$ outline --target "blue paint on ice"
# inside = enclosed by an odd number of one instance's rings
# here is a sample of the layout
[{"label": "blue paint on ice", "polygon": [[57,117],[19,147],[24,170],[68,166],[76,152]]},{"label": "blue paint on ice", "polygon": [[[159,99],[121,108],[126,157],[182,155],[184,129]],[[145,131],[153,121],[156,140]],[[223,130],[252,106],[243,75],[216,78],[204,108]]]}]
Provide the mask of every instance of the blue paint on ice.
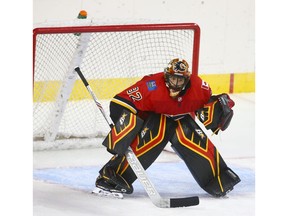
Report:
[{"label": "blue paint on ice", "polygon": [[[198,185],[183,162],[170,162],[168,163],[154,163],[147,171],[149,177],[157,189],[161,194],[169,195],[182,194],[180,195],[203,194],[207,194]],[[95,179],[98,177],[98,171],[102,168],[99,166],[82,166],[80,167],[66,167],[43,169],[34,169],[33,174],[33,178],[36,180],[40,180],[51,183],[62,185],[67,187],[84,191],[91,192],[94,188]],[[241,167],[230,167],[241,177],[241,182],[235,186],[234,190],[228,196],[243,194],[241,195],[255,193],[255,172],[251,169]],[[136,180],[133,185],[134,189],[133,195],[136,196],[145,194],[144,190],[138,181]]]}]

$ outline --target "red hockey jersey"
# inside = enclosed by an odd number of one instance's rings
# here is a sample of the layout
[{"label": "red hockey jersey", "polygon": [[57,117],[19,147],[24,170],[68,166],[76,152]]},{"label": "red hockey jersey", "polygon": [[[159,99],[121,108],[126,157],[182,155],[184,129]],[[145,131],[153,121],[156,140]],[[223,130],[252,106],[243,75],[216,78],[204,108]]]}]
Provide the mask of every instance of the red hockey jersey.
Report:
[{"label": "red hockey jersey", "polygon": [[118,94],[112,99],[112,102],[119,104],[127,108],[135,114],[139,112],[153,112],[166,115],[172,117],[176,118],[186,114],[190,114],[203,107],[208,101],[212,93],[210,86],[204,81],[199,77],[195,75],[191,75],[190,79],[190,83],[186,84],[186,89],[181,92],[176,98],[172,98],[169,94],[169,90],[165,84],[164,75],[163,71],[155,74],[144,76],[142,79]]}]

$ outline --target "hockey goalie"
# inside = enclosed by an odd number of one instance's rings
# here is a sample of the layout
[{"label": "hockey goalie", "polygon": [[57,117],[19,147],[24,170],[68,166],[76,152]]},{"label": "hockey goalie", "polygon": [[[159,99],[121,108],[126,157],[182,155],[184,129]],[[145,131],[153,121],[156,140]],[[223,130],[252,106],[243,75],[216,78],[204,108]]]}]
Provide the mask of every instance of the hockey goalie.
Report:
[{"label": "hockey goalie", "polygon": [[125,157],[126,150],[130,146],[144,168],[147,169],[157,158],[169,142],[176,153],[184,162],[194,178],[201,188],[209,194],[215,197],[222,197],[232,190],[235,185],[240,182],[239,176],[230,168],[227,165],[217,149],[194,119],[198,118],[203,125],[209,130],[216,134],[227,129],[233,116],[233,111],[234,101],[225,93],[213,96],[210,86],[198,76],[190,73],[188,64],[185,60],[176,58],[170,61],[167,67],[161,72],[145,76],[140,80],[131,86],[114,96],[110,103],[110,117],[115,124],[105,139],[103,144],[113,156],[104,166],[100,171],[95,183],[97,191],[104,191],[108,193],[124,193],[129,194],[133,193],[133,183],[137,178]]}]

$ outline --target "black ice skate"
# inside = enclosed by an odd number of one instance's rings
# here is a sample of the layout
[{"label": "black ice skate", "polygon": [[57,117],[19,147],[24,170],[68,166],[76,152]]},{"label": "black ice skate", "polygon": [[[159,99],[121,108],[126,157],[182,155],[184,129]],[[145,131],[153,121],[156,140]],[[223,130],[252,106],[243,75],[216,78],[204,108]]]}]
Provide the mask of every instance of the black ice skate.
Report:
[{"label": "black ice skate", "polygon": [[97,195],[111,196],[118,198],[123,198],[123,193],[130,194],[133,192],[133,186],[128,184],[124,178],[118,174],[112,169],[109,167],[104,167],[100,172],[100,174],[96,180],[95,184],[96,188],[94,189],[92,193],[99,194]]},{"label": "black ice skate", "polygon": [[96,185],[95,189],[91,192],[94,194],[100,196],[110,197],[122,199],[123,197],[123,192],[121,190],[115,189],[115,185],[112,185],[107,182],[100,176],[99,176],[96,181],[95,185]]}]

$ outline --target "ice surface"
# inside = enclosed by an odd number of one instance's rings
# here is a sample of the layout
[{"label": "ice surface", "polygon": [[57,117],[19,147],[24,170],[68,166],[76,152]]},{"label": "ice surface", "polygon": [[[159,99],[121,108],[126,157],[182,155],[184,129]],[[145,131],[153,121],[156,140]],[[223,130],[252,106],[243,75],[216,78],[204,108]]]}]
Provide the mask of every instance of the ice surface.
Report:
[{"label": "ice surface", "polygon": [[[229,128],[225,131],[217,135],[210,137],[227,164],[239,175],[242,181],[224,198],[213,198],[203,191],[197,184],[187,169],[184,163],[175,154],[170,152],[168,147],[147,171],[148,175],[151,179],[161,196],[168,197],[199,196],[200,200],[200,205],[191,207],[170,209],[161,209],[153,205],[141,184],[137,181],[133,184],[134,188],[134,193],[130,195],[124,195],[124,199],[117,199],[98,197],[91,194],[99,169],[110,159],[111,155],[103,148],[79,149],[48,151],[35,151],[33,154],[33,212],[34,216],[62,216],[66,215],[73,216],[86,216],[90,215],[109,216],[121,215],[130,216],[141,216],[148,215],[167,216],[174,215],[189,216],[193,215],[202,216],[251,216],[255,215],[255,114],[254,110],[255,106],[255,102],[254,93],[244,94],[234,94],[230,96],[236,103],[234,110],[234,116]],[[207,135],[212,134],[208,132]]]}]

